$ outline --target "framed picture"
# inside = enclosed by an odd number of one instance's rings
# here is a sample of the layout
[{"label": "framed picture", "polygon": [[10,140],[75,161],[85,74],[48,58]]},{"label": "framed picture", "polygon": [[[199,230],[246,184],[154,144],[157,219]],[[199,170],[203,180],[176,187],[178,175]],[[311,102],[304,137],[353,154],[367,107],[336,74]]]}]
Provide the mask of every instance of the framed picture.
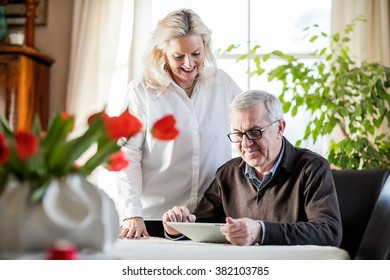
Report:
[{"label": "framed picture", "polygon": [[[6,0],[6,12],[7,24],[10,26],[24,26],[26,21],[26,0]],[[36,0],[38,4],[35,11],[35,25],[46,25],[47,17],[47,4],[48,0]]]}]

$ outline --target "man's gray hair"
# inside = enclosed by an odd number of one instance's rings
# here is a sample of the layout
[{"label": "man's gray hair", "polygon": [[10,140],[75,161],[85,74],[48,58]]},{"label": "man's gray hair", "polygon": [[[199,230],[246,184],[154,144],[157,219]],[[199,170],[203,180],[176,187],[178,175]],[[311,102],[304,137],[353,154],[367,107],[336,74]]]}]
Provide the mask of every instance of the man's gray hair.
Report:
[{"label": "man's gray hair", "polygon": [[283,111],[282,106],[280,100],[276,96],[265,91],[259,90],[250,90],[240,94],[234,99],[230,105],[231,110],[242,111],[246,111],[250,109],[261,102],[263,103],[267,111],[268,120],[266,121],[273,122],[279,120],[283,118]]}]

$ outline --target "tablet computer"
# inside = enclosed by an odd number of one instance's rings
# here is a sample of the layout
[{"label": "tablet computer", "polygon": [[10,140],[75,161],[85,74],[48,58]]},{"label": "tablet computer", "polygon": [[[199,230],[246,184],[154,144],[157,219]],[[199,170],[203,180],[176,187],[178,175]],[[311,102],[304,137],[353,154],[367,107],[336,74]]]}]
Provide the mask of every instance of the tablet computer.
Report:
[{"label": "tablet computer", "polygon": [[176,222],[167,222],[167,224],[192,240],[196,242],[220,243],[229,243],[225,237],[220,231],[220,227],[226,224],[222,223],[198,223]]}]

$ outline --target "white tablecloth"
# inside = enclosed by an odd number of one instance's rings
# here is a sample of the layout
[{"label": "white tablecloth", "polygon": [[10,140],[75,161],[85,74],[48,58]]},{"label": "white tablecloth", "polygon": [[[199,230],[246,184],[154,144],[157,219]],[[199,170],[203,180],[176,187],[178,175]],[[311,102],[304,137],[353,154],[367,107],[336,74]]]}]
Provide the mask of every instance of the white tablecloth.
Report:
[{"label": "white tablecloth", "polygon": [[139,240],[118,240],[108,252],[92,255],[92,257],[107,259],[138,260],[177,260],[208,260],[215,259],[219,260],[223,259],[232,260],[260,259],[273,260],[292,260],[290,259],[306,260],[350,259],[349,254],[344,250],[336,247],[305,245],[307,246],[234,246],[230,244],[200,243],[189,241],[175,241],[159,238],[143,238]]},{"label": "white tablecloth", "polygon": [[[303,246],[261,246],[257,245],[251,246],[235,246],[230,244],[200,243],[194,242],[190,240],[182,241],[173,241],[166,239],[153,237],[151,238],[142,238],[138,240],[130,239],[118,239],[112,248],[105,252],[91,252],[82,250],[79,255],[80,259],[89,260],[96,260],[100,259],[107,260],[345,260],[350,259],[349,254],[344,250],[336,247],[307,245]],[[26,260],[37,259],[45,259],[45,252],[36,252],[32,253],[25,253],[21,255],[0,255],[0,259],[22,259]]]}]

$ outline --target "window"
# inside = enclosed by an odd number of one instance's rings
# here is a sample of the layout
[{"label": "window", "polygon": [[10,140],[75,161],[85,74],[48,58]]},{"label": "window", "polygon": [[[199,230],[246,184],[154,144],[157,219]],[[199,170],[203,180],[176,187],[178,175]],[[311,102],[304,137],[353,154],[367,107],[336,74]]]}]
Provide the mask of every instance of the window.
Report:
[{"label": "window", "polygon": [[[216,52],[225,49],[231,44],[239,44],[238,48],[228,54],[219,53],[217,62],[219,67],[223,69],[231,75],[243,90],[252,89],[263,89],[277,95],[280,90],[280,85],[275,83],[269,83],[264,75],[260,77],[254,76],[250,78],[247,72],[248,66],[253,65],[253,59],[249,57],[247,61],[235,62],[241,54],[247,54],[249,49],[258,43],[261,47],[259,53],[267,53],[273,50],[280,50],[288,54],[293,54],[305,58],[318,46],[311,44],[307,44],[307,40],[304,40],[302,29],[314,24],[320,25],[321,30],[329,34],[331,17],[331,0],[314,1],[310,0],[272,0],[196,0],[152,0],[152,27],[170,11],[181,8],[190,8],[197,12],[205,23],[212,31],[213,46]],[[300,112],[293,119],[286,113],[285,118],[287,123],[285,135],[292,143],[303,137],[309,114],[305,112]],[[305,142],[305,146],[321,153],[322,141],[318,140],[316,144]],[[276,66],[280,61],[271,58],[264,66],[267,70]],[[313,58],[304,59],[309,63]]]}]

